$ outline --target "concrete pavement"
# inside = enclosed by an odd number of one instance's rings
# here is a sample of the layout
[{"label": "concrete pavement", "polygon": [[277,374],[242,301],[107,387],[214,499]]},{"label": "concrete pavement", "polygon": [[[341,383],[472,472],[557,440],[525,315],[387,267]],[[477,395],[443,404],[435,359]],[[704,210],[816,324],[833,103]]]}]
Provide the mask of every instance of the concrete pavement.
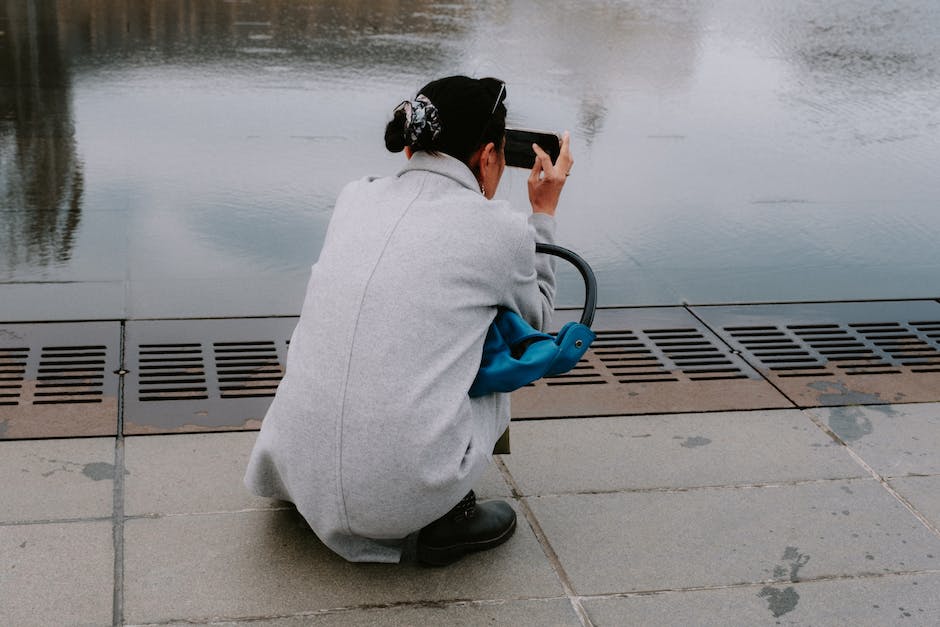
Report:
[{"label": "concrete pavement", "polygon": [[478,491],[479,498],[508,498],[521,516],[517,533],[507,544],[440,570],[413,565],[350,565],[324,548],[288,504],[252,497],[241,487],[242,472],[256,433],[247,432],[0,442],[0,623],[7,625],[201,624],[318,625],[779,625],[940,625],[940,403],[524,421],[512,424],[513,454],[497,458]]}]

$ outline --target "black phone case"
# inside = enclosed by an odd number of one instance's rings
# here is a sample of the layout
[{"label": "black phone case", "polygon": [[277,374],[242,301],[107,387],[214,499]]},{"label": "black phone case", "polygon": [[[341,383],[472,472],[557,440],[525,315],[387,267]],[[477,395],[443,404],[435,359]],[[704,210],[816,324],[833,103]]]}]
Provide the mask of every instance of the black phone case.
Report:
[{"label": "black phone case", "polygon": [[560,141],[557,135],[547,132],[518,129],[506,129],[506,142],[504,151],[507,166],[531,169],[535,162],[535,154],[531,144],[536,143],[550,156],[553,163],[557,160],[560,150]]}]

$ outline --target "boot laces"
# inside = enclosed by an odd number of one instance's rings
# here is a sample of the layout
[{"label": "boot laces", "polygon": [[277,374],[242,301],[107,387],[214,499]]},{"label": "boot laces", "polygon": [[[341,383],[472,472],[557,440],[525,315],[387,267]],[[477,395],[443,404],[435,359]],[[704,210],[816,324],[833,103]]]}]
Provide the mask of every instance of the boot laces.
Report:
[{"label": "boot laces", "polygon": [[452,510],[452,514],[455,521],[466,520],[473,518],[476,514],[475,503],[475,495],[473,491],[470,491]]}]

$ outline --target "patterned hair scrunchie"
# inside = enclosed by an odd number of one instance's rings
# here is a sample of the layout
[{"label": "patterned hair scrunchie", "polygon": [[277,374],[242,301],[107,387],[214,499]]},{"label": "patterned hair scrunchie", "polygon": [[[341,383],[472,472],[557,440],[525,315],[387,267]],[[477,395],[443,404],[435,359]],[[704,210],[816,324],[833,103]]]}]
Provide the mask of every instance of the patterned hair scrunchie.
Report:
[{"label": "patterned hair scrunchie", "polygon": [[395,109],[394,113],[403,111],[405,115],[404,136],[407,146],[418,149],[424,148],[425,144],[429,144],[435,140],[441,131],[441,126],[437,108],[425,95],[418,95],[414,101],[404,101]]}]

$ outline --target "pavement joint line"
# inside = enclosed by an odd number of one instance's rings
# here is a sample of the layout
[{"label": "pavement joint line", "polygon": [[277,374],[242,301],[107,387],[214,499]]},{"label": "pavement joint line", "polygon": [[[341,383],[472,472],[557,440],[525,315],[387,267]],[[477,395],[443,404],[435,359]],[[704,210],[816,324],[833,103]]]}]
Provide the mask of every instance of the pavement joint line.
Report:
[{"label": "pavement joint line", "polygon": [[210,516],[233,515],[246,513],[288,511],[292,511],[297,508],[291,507],[259,507],[234,510],[200,511],[198,512],[175,512],[169,513],[153,512],[134,514],[129,514],[124,516],[124,521],[139,520],[158,520],[168,518],[202,516]]},{"label": "pavement joint line", "polygon": [[481,607],[494,607],[519,602],[545,602],[567,600],[562,594],[552,596],[528,596],[490,599],[420,600],[356,605],[327,608],[292,613],[242,616],[215,616],[204,619],[182,618],[171,618],[160,622],[131,623],[125,624],[125,627],[155,627],[165,625],[226,625],[234,622],[246,623],[297,618],[311,618],[325,616],[333,616],[360,611],[364,612],[401,609],[441,609],[480,606]]},{"label": "pavement joint line", "polygon": [[773,482],[687,486],[612,489],[606,490],[577,490],[564,492],[529,494],[520,494],[518,498],[530,498],[580,496],[598,496],[618,494],[638,494],[681,493],[710,490],[739,490],[794,487],[805,485],[817,485],[846,482],[871,482],[874,478],[863,476],[841,477],[797,480]]},{"label": "pavement joint line", "polygon": [[107,516],[70,518],[52,519],[39,519],[16,521],[0,521],[0,527],[28,526],[33,525],[71,524],[79,523],[100,522],[113,522],[113,516]]},{"label": "pavement joint line", "polygon": [[714,328],[698,315],[693,306],[687,303],[683,303],[682,307],[720,342],[727,348],[730,354],[735,356],[750,367],[759,377],[776,391],[783,399],[791,404],[793,409],[799,409],[800,407],[797,401],[789,396],[785,391],[771,380],[762,369],[759,364],[753,364],[747,358],[747,354],[739,351],[729,344],[718,330]]},{"label": "pavement joint line", "polygon": [[117,438],[115,445],[115,473],[113,495],[113,514],[112,518],[113,532],[114,565],[113,578],[113,599],[112,606],[113,626],[123,625],[124,595],[124,484],[123,478],[125,465],[124,460],[124,443],[122,438]]},{"label": "pavement joint line", "polygon": [[[124,428],[125,390],[125,378],[122,374],[119,378],[118,410],[117,415],[117,429],[115,441],[113,490],[113,549],[114,557],[112,611],[112,622],[115,627],[124,624],[124,572],[125,476],[126,469],[125,458]],[[120,325],[119,372],[125,372],[126,324],[123,320]]]},{"label": "pavement joint line", "polygon": [[[659,410],[655,411],[618,412],[584,415],[566,415],[512,418],[511,425],[523,423],[535,423],[551,421],[568,421],[589,420],[613,418],[622,418],[627,419],[645,417],[678,416],[705,415],[735,413],[751,413],[781,411],[797,411],[805,409],[795,405],[787,407],[776,406],[710,409]],[[921,404],[936,403],[940,401],[926,401]],[[906,404],[919,404],[917,403],[894,403],[895,405]]]},{"label": "pavement joint line", "polygon": [[494,461],[515,498],[517,498],[524,515],[529,525],[536,537],[543,551],[558,579],[575,613],[583,627],[593,627],[593,623],[581,602],[557,554],[551,545],[545,533],[525,497],[521,492],[514,478],[502,458],[494,455]]},{"label": "pavement joint line", "polygon": [[680,593],[719,591],[730,590],[741,590],[769,586],[780,586],[794,584],[808,584],[832,582],[867,581],[873,581],[892,578],[925,575],[940,575],[940,569],[924,569],[908,571],[896,571],[884,573],[869,573],[834,575],[826,575],[809,578],[785,579],[772,579],[723,585],[709,586],[693,586],[677,588],[668,588],[581,595],[581,599],[587,601],[653,596]]},{"label": "pavement joint line", "polygon": [[907,499],[894,488],[885,477],[881,475],[831,429],[826,425],[812,412],[806,412],[809,417],[818,427],[843,446],[852,459],[863,468],[899,503],[906,509],[925,527],[940,539],[940,527],[934,524],[925,516]]}]

